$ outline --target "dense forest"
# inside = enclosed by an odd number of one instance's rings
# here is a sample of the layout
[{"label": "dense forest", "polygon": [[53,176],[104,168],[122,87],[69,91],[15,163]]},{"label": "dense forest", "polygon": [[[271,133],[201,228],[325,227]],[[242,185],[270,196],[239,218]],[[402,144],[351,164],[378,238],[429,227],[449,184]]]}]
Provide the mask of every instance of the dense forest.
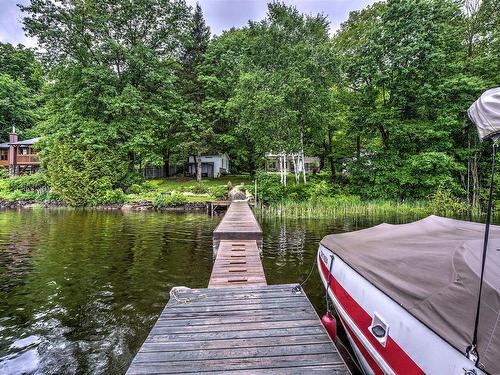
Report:
[{"label": "dense forest", "polygon": [[31,0],[28,6],[21,6],[26,34],[38,40],[39,51],[0,43],[0,140],[6,140],[13,125],[24,136],[43,136],[39,151],[50,188],[75,205],[86,205],[107,191],[126,190],[141,180],[141,168],[146,165],[164,167],[185,161],[187,156],[226,151],[231,158],[234,172],[254,174],[261,170],[267,153],[320,155],[322,174],[332,190],[369,199],[408,200],[425,199],[441,191],[476,206],[482,202],[489,171],[490,145],[481,143],[465,111],[484,90],[500,85],[500,2],[493,0],[388,0],[351,13],[338,31],[331,35],[327,18],[321,14],[307,15],[281,2],[269,3],[266,18],[213,36],[205,23],[201,6],[190,7],[182,0],[149,0],[118,2],[112,0],[74,1]]}]

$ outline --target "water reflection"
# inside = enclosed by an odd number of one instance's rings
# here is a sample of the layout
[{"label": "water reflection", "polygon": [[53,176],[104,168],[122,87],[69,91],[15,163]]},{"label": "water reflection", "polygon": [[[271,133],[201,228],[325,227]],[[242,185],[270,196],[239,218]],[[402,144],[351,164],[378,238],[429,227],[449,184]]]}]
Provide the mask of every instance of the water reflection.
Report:
[{"label": "water reflection", "polygon": [[211,240],[213,230],[219,219],[193,214],[119,213],[66,210],[55,211],[40,210],[23,212],[7,211],[0,213],[0,374],[48,374],[123,373],[167,300],[168,292],[173,285],[206,286],[212,265]]},{"label": "water reflection", "polygon": [[[166,303],[171,286],[206,287],[212,269],[212,233],[220,218],[197,214],[97,212],[60,209],[56,210],[0,211],[0,374],[123,374]],[[261,220],[264,233],[263,263],[268,283],[293,283],[305,279],[313,265],[319,240],[326,234],[356,230],[386,221],[393,223],[409,221],[416,218],[387,217],[345,218],[333,220]],[[316,269],[304,288],[319,313],[325,311],[324,293]]]}]

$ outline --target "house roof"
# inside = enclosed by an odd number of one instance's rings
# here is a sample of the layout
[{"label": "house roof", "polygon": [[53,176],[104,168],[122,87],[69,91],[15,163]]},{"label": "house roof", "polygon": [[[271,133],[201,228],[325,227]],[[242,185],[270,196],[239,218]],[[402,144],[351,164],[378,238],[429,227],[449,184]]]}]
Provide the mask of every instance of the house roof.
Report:
[{"label": "house roof", "polygon": [[30,139],[16,142],[12,143],[9,144],[13,145],[32,145],[38,142],[40,138],[32,138],[34,139]]},{"label": "house roof", "polygon": [[0,148],[8,148],[9,147],[9,143],[0,143]]}]

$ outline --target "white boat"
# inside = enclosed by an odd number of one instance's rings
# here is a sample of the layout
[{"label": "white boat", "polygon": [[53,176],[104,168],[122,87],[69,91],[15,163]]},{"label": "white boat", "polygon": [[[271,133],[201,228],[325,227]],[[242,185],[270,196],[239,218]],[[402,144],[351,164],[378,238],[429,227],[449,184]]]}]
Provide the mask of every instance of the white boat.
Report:
[{"label": "white boat", "polygon": [[484,224],[474,223],[431,216],[413,223],[400,225],[382,224],[371,228],[354,232],[327,236],[320,243],[317,261],[322,280],[361,366],[366,374],[433,374],[440,375],[463,374],[467,375],[500,374],[500,226],[491,226],[479,317],[477,351],[479,362],[468,358],[468,348],[472,342],[480,281]]}]

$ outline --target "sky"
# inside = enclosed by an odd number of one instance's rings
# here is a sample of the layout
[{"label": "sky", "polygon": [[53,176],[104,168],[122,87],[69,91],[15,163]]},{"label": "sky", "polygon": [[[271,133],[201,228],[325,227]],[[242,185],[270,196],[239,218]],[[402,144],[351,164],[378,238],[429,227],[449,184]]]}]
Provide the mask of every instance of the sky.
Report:
[{"label": "sky", "polygon": [[[267,0],[198,0],[202,8],[207,23],[214,34],[218,34],[233,27],[245,26],[249,20],[259,20],[265,17]],[[362,9],[368,5],[372,4],[375,0],[285,0],[286,4],[295,6],[300,12],[310,14],[322,13],[328,16],[330,23],[330,31],[332,35],[348,17],[350,11]],[[25,36],[22,27],[22,14],[16,4],[27,4],[30,0],[0,0],[0,41],[15,44],[21,43],[29,47],[36,47],[36,40]],[[194,6],[197,0],[186,0],[188,4]]]}]

